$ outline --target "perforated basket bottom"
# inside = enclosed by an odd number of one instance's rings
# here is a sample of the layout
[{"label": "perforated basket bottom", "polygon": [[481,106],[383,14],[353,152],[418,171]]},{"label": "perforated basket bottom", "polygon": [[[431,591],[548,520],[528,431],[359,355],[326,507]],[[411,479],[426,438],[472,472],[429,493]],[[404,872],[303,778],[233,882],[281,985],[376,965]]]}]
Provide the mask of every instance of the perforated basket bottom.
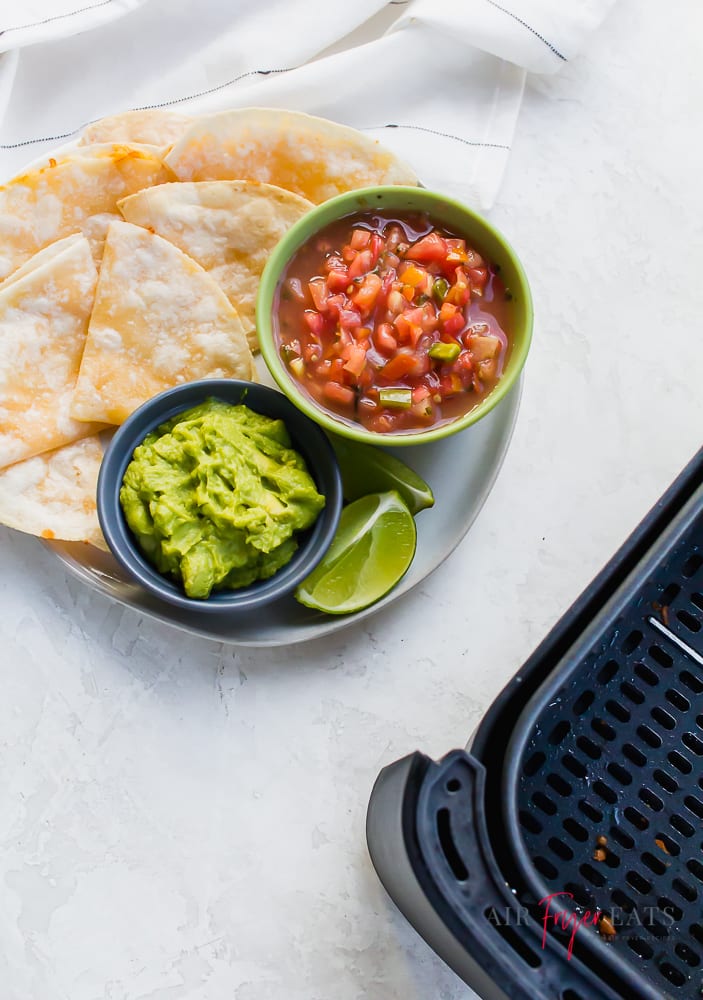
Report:
[{"label": "perforated basket bottom", "polygon": [[[544,710],[536,724],[522,760],[518,791],[519,819],[528,851],[551,892],[572,892],[577,905],[610,913],[617,932],[610,944],[662,993],[678,997],[703,997],[703,631],[703,513],[680,538],[665,559],[634,594],[625,612],[582,660],[579,670]],[[693,650],[689,655],[655,626],[657,621]],[[605,837],[604,857],[594,858],[598,837]]]}]

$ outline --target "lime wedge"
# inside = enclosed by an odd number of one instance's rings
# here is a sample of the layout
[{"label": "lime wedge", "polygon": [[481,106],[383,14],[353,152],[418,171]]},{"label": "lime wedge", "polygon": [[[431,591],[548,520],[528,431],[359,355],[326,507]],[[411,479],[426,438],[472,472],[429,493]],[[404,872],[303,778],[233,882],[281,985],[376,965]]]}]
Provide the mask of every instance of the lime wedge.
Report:
[{"label": "lime wedge", "polygon": [[426,482],[400,459],[378,448],[334,436],[330,438],[338,459],[343,482],[343,491],[346,501],[352,501],[371,493],[396,490],[400,495],[413,515],[426,508],[433,506],[434,498],[432,491]]},{"label": "lime wedge", "polygon": [[343,510],[334,540],[320,564],[297,588],[294,595],[301,604],[332,614],[345,614],[358,611],[376,602],[394,587],[410,566],[416,549],[416,529],[412,514],[397,491],[389,491],[365,496],[353,502]]}]

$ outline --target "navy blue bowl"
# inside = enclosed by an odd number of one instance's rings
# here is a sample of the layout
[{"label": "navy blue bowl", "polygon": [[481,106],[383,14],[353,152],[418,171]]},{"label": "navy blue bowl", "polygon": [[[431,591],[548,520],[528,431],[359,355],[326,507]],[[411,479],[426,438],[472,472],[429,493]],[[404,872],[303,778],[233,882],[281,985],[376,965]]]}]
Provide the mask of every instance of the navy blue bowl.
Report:
[{"label": "navy blue bowl", "polygon": [[[163,392],[137,409],[116,432],[107,449],[102,462],[97,487],[97,506],[100,525],[108,546],[119,563],[130,575],[157,598],[187,610],[220,614],[246,609],[250,611],[290,593],[318,564],[331,543],[337,528],[342,506],[342,485],[338,463],[331,445],[319,426],[300,411],[280,391],[252,382],[229,379],[208,379],[185,384]],[[293,446],[303,457],[318,490],[327,501],[312,528],[298,535],[299,547],[291,561],[270,578],[239,589],[215,591],[206,599],[188,598],[179,584],[158,572],[143,556],[125,519],[119,499],[119,494],[125,472],[136,448],[150,432],[172,417],[208,399],[215,398],[231,404],[243,403],[257,413],[283,420],[289,433]]]}]

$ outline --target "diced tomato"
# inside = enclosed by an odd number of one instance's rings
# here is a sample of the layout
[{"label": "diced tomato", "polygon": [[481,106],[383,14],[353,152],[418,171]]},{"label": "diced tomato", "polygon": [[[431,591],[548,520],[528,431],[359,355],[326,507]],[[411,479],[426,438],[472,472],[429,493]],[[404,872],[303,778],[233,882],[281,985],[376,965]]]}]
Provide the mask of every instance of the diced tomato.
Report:
[{"label": "diced tomato", "polygon": [[417,366],[417,360],[413,352],[403,351],[396,354],[384,367],[381,373],[384,379],[390,381],[394,381],[414,372]]},{"label": "diced tomato", "polygon": [[484,267],[470,267],[467,272],[467,275],[473,288],[482,290],[486,285],[488,277],[488,270]]},{"label": "diced tomato", "polygon": [[366,351],[364,347],[358,344],[351,344],[344,349],[342,356],[345,370],[358,377],[366,366]]},{"label": "diced tomato", "polygon": [[437,314],[435,308],[431,303],[427,302],[422,307],[422,312],[421,325],[424,332],[432,332],[437,329],[438,321]]},{"label": "diced tomato", "polygon": [[382,282],[379,276],[370,272],[364,278],[361,284],[352,296],[352,300],[357,307],[363,314],[367,314],[373,309],[382,286]]},{"label": "diced tomato", "polygon": [[422,268],[416,266],[415,264],[409,263],[399,270],[399,275],[402,279],[403,283],[412,287],[416,288],[424,284],[427,272]]},{"label": "diced tomato", "polygon": [[311,332],[317,337],[321,336],[325,327],[325,318],[319,313],[312,310],[305,310],[303,317]]},{"label": "diced tomato", "polygon": [[335,381],[327,381],[323,387],[323,393],[328,400],[344,407],[348,407],[352,405],[355,398],[355,394],[354,390]]},{"label": "diced tomato", "polygon": [[354,258],[350,264],[348,274],[350,279],[360,277],[370,270],[373,266],[373,256],[370,250],[361,250]]},{"label": "diced tomato", "polygon": [[462,312],[457,312],[446,320],[442,325],[442,333],[453,338],[460,333],[466,323]]},{"label": "diced tomato", "polygon": [[361,317],[357,310],[353,308],[340,309],[339,318],[340,327],[344,330],[351,330],[360,326],[361,326]]},{"label": "diced tomato", "polygon": [[438,262],[442,261],[446,258],[448,250],[446,240],[436,232],[432,232],[411,245],[404,255],[406,259],[412,260],[424,263]]},{"label": "diced tomato", "polygon": [[425,384],[417,386],[413,389],[412,396],[413,403],[418,403],[425,399],[430,397],[431,393],[429,388]]},{"label": "diced tomato", "polygon": [[465,350],[461,352],[455,361],[452,366],[452,370],[461,377],[466,376],[468,381],[473,377],[474,369],[474,363],[470,351]]},{"label": "diced tomato", "polygon": [[336,293],[345,291],[349,284],[348,268],[330,271],[326,280],[327,286],[330,292]]},{"label": "diced tomato", "polygon": [[438,318],[440,323],[444,324],[449,318],[457,313],[458,307],[452,303],[450,303],[445,300],[442,304]]},{"label": "diced tomato", "polygon": [[389,356],[397,350],[398,344],[396,339],[393,335],[393,327],[388,323],[382,323],[377,327],[374,339],[377,349],[382,353]]},{"label": "diced tomato", "polygon": [[399,342],[405,344],[410,343],[414,347],[422,333],[422,326],[411,321],[406,313],[402,313],[394,318],[393,324],[396,329]]},{"label": "diced tomato", "polygon": [[406,306],[406,301],[400,291],[396,288],[391,288],[388,294],[387,303],[388,311],[394,316],[402,313]]},{"label": "diced tomato", "polygon": [[324,312],[330,292],[326,280],[320,277],[316,277],[308,283],[308,288],[316,309]]},{"label": "diced tomato", "polygon": [[341,293],[336,293],[328,298],[326,306],[326,310],[328,315],[333,318],[338,317],[341,311],[345,306],[347,301],[345,295]]},{"label": "diced tomato", "polygon": [[468,277],[462,267],[457,267],[455,273],[454,281],[447,294],[445,301],[460,307],[466,305],[470,297],[470,287]]},{"label": "diced tomato", "polygon": [[457,394],[464,391],[464,386],[458,375],[454,374],[444,375],[440,380],[440,385],[439,389],[442,396],[446,398]]},{"label": "diced tomato", "polygon": [[417,307],[406,311],[403,315],[405,319],[412,324],[421,325],[424,318],[424,312],[422,307]]},{"label": "diced tomato", "polygon": [[370,231],[362,229],[355,229],[352,233],[350,244],[351,248],[355,250],[362,250],[369,246],[371,235]]},{"label": "diced tomato", "polygon": [[383,240],[378,233],[373,233],[371,237],[370,248],[372,255],[373,265],[375,265],[383,249]]}]

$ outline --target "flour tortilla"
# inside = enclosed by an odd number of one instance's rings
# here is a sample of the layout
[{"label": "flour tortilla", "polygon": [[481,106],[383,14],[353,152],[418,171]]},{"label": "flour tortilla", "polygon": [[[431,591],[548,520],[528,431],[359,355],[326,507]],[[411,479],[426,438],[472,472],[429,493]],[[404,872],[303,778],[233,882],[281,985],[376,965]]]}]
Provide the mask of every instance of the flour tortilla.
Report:
[{"label": "flour tortilla", "polygon": [[115,142],[124,143],[145,143],[167,148],[178,140],[193,121],[192,117],[175,112],[156,109],[144,109],[125,112],[103,118],[86,127],[83,131],[79,144],[81,146],[97,143]]},{"label": "flour tortilla", "polygon": [[87,239],[82,237],[66,239],[35,266],[28,266],[23,275],[0,286],[0,468],[89,435],[97,427],[71,419],[69,412],[93,304],[97,276]]},{"label": "flour tortilla", "polygon": [[0,471],[0,523],[12,528],[47,539],[89,542],[104,548],[96,511],[96,484],[103,452],[98,436],[94,435],[52,451],[39,455]]},{"label": "flour tortilla", "polygon": [[346,191],[379,184],[418,184],[417,178],[410,169],[376,141],[351,128],[301,113],[265,108],[246,108],[197,118],[166,157],[166,162],[180,181],[235,179],[256,180],[277,185],[318,203]]},{"label": "flour tortilla", "polygon": [[0,279],[7,277],[37,252],[62,237],[81,232],[89,238],[96,261],[100,259],[105,232],[110,221],[117,217],[117,201],[145,187],[173,179],[160,157],[149,148],[123,144],[109,144],[73,154],[58,160],[51,159],[48,165],[19,176],[0,189]]},{"label": "flour tortilla", "polygon": [[122,423],[136,407],[165,389],[184,382],[205,377],[235,377],[249,379],[252,371],[252,358],[239,317],[219,286],[200,265],[167,241],[145,229],[120,221],[110,225],[86,344],[71,411],[75,419]]},{"label": "flour tortilla", "polygon": [[218,283],[237,310],[245,330],[250,349],[258,349],[255,325],[255,305],[260,277],[270,252],[293,223],[313,207],[311,202],[279,187],[252,181],[237,180],[165,184],[143,190],[121,201],[118,208],[128,222],[150,229],[178,247],[202,265]]}]

